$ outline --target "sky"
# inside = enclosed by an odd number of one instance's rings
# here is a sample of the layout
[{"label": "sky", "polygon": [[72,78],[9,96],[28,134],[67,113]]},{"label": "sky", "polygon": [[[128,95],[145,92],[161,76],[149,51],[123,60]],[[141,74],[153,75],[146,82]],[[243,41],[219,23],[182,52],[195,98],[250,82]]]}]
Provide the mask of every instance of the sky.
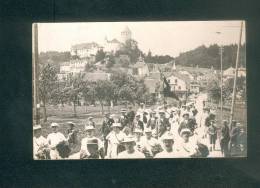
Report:
[{"label": "sky", "polygon": [[[104,22],[60,23],[42,23],[38,24],[38,36],[39,52],[54,51],[70,51],[71,45],[88,42],[95,42],[102,44],[106,36],[110,40],[114,38],[120,40],[120,33],[127,25],[132,32],[132,38],[137,41],[140,49],[146,54],[150,49],[153,55],[169,55],[176,57],[181,53],[194,49],[199,46],[203,45],[208,46],[212,44],[226,45],[231,44],[236,44],[238,43],[241,21],[166,21],[161,22]],[[245,23],[244,25],[242,35],[242,43],[245,43]],[[220,31],[220,34],[215,33]]]}]

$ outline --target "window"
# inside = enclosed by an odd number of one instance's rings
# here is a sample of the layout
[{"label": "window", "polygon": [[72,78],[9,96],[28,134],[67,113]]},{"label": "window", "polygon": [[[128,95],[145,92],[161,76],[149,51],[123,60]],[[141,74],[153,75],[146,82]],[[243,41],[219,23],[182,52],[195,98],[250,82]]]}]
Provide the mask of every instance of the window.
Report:
[{"label": "window", "polygon": [[178,86],[178,89],[181,90],[181,86]]},{"label": "window", "polygon": [[175,79],[175,80],[176,85],[178,80],[176,79]]}]

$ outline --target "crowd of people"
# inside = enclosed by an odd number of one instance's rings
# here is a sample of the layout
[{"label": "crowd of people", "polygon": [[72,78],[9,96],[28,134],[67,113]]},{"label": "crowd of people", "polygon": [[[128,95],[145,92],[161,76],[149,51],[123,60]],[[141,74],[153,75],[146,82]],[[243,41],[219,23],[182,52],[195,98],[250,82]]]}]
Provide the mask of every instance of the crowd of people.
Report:
[{"label": "crowd of people", "polygon": [[34,150],[34,159],[71,159],[70,153],[77,144],[81,144],[79,153],[72,159],[130,159],[153,158],[177,158],[200,157],[208,157],[210,153],[216,150],[216,142],[218,139],[221,149],[221,153],[223,157],[230,156],[231,148],[239,148],[242,152],[246,152],[246,140],[244,128],[240,128],[237,121],[232,121],[230,126],[228,121],[224,120],[222,125],[216,126],[216,115],[214,111],[204,105],[202,110],[196,108],[196,103],[189,103],[177,107],[172,105],[164,105],[155,109],[147,108],[142,102],[136,112],[131,106],[127,109],[121,109],[121,115],[117,118],[112,114],[106,113],[100,130],[102,137],[95,137],[95,132],[98,131],[93,117],[89,117],[88,121],[85,125],[85,137],[80,141],[78,140],[76,124],[72,122],[68,122],[69,129],[67,131],[67,137],[59,131],[59,123],[51,123],[52,132],[45,139],[41,133],[41,125],[36,125],[33,127],[34,135],[33,144]]}]

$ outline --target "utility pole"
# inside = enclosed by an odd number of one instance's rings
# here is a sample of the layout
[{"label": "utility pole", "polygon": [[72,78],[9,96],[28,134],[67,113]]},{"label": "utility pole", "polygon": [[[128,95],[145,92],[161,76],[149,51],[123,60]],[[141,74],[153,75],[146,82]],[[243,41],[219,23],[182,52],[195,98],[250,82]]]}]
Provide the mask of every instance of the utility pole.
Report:
[{"label": "utility pole", "polygon": [[233,88],[232,103],[231,107],[230,120],[230,126],[233,119],[234,112],[234,108],[236,93],[236,85],[237,81],[238,67],[239,62],[240,48],[241,44],[242,32],[243,26],[243,22],[242,20],[241,25],[239,37],[239,39],[237,51],[236,61],[235,72],[234,83]]},{"label": "utility pole", "polygon": [[221,107],[221,123],[223,119],[223,46],[220,46],[220,56],[221,70],[221,99],[220,103]]},{"label": "utility pole", "polygon": [[38,82],[39,78],[38,65],[39,61],[38,63],[38,25],[35,23],[34,22],[32,29],[32,46],[33,54],[32,52],[33,70],[33,107],[33,116],[35,119],[36,124],[39,124],[40,122],[39,107],[40,109],[38,98],[39,100],[38,87]]},{"label": "utility pole", "polygon": [[[219,49],[220,51],[220,77],[221,75],[220,81],[221,79],[220,83],[221,81],[220,86],[221,93],[220,100],[220,106],[221,110],[220,117],[222,123],[223,117],[223,45],[220,45]],[[215,32],[219,35],[221,35],[221,32],[217,31],[219,32]]]}]

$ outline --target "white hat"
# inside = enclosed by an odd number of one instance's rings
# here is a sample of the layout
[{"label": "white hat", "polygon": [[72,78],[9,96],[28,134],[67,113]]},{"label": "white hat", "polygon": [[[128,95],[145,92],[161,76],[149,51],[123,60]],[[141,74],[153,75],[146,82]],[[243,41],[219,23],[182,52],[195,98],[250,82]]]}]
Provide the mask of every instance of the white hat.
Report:
[{"label": "white hat", "polygon": [[135,138],[132,136],[127,136],[123,139],[122,143],[124,143],[135,142]]},{"label": "white hat", "polygon": [[143,133],[143,131],[141,129],[137,128],[135,128],[133,132],[136,133]]},{"label": "white hat", "polygon": [[174,140],[173,135],[174,134],[169,133],[168,134],[164,134],[161,138],[161,140]]},{"label": "white hat", "polygon": [[96,128],[92,125],[87,125],[86,127],[85,125],[85,130],[94,130]]},{"label": "white hat", "polygon": [[91,115],[88,119],[89,120],[94,118],[92,117]]},{"label": "white hat", "polygon": [[190,129],[186,128],[184,128],[180,131],[180,135],[182,135],[184,133],[189,133],[190,136],[191,132]]},{"label": "white hat", "polygon": [[59,124],[54,122],[52,124],[51,122],[51,127],[59,127]]},{"label": "white hat", "polygon": [[148,132],[152,132],[151,128],[149,127],[150,128],[145,128],[144,132],[147,133]]},{"label": "white hat", "polygon": [[33,130],[37,130],[42,128],[40,124],[33,126]]},{"label": "white hat", "polygon": [[121,127],[121,123],[113,123],[111,127]]}]

